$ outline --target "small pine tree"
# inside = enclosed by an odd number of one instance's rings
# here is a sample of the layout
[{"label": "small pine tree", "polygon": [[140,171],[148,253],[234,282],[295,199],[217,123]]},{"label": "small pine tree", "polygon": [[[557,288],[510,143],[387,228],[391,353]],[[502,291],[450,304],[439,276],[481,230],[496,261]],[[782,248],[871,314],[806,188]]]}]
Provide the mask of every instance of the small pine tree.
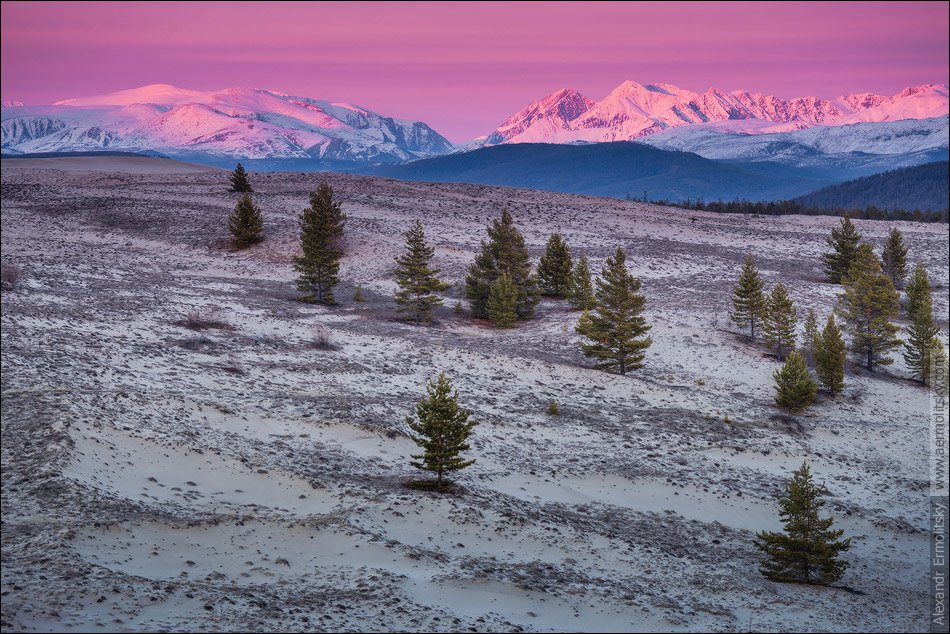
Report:
[{"label": "small pine tree", "polygon": [[948,356],[942,343],[938,337],[934,336],[931,341],[930,348],[927,355],[929,364],[927,382],[936,394],[945,398],[948,396],[948,386],[950,386],[950,369],[948,369]]},{"label": "small pine tree", "polygon": [[547,408],[546,413],[551,416],[557,416],[560,412],[558,404],[554,400],[550,400]]},{"label": "small pine tree", "polygon": [[846,346],[839,328],[832,313],[828,318],[825,326],[818,338],[815,353],[816,374],[823,387],[833,396],[841,392],[844,387],[844,378],[846,359]]},{"label": "small pine tree", "polygon": [[442,305],[442,299],[433,293],[447,290],[451,286],[438,278],[441,269],[432,268],[431,263],[435,249],[426,243],[423,227],[420,221],[416,221],[406,234],[405,252],[396,261],[395,278],[400,290],[396,292],[395,299],[399,311],[410,316],[417,323],[426,323],[430,321],[433,308]]},{"label": "small pine tree", "polygon": [[786,349],[794,349],[796,341],[797,311],[783,283],[777,283],[766,302],[762,323],[763,336],[767,345],[774,348],[779,359],[784,361],[784,353]]},{"label": "small pine tree", "polygon": [[361,303],[365,301],[364,294],[361,285],[357,285],[354,291],[352,298],[354,302]]},{"label": "small pine tree", "polygon": [[595,305],[595,298],[592,280],[588,262],[586,255],[581,255],[574,267],[571,277],[571,283],[569,301],[575,308],[586,311],[593,309]]},{"label": "small pine tree", "polygon": [[760,324],[766,307],[766,302],[763,292],[763,283],[755,266],[755,261],[753,255],[749,254],[745,258],[738,282],[733,291],[733,310],[731,314],[732,321],[742,328],[749,327],[751,340],[755,342],[756,326]]},{"label": "small pine tree", "polygon": [[802,410],[814,401],[817,394],[817,385],[810,375],[806,364],[802,356],[797,352],[793,351],[787,358],[782,368],[775,371],[773,375],[776,386],[776,392],[775,400],[778,405],[790,411],[795,412]]},{"label": "small pine tree", "polygon": [[902,233],[896,228],[892,228],[883,249],[882,256],[882,262],[884,273],[890,277],[895,288],[901,289],[907,274],[907,248],[904,243]]},{"label": "small pine tree", "polygon": [[303,211],[300,218],[302,255],[294,258],[294,268],[300,274],[297,284],[297,289],[308,294],[302,300],[331,305],[336,303],[332,290],[339,282],[339,263],[342,253],[339,242],[342,237],[345,218],[339,203],[334,200],[332,188],[325,182],[320,184],[316,192],[310,193],[310,206]]},{"label": "small pine tree", "polygon": [[569,296],[571,288],[571,279],[573,263],[569,247],[559,233],[553,233],[547,242],[545,254],[541,257],[537,269],[538,279],[543,295],[563,299]]},{"label": "small pine tree", "polygon": [[935,319],[932,294],[926,269],[918,263],[907,286],[907,307],[911,323],[907,330],[907,338],[904,342],[904,349],[903,357],[908,368],[916,379],[926,384],[930,371],[930,357],[931,341],[939,332]]},{"label": "small pine tree", "polygon": [[473,316],[477,318],[488,318],[488,302],[491,286],[502,273],[507,273],[518,289],[518,304],[517,311],[518,319],[525,320],[533,318],[535,307],[540,299],[540,290],[537,283],[537,278],[532,274],[530,258],[523,236],[514,224],[512,215],[505,208],[500,219],[494,220],[487,229],[488,241],[481,244],[481,251],[469,269],[465,284],[465,293],[470,302]]},{"label": "small pine tree", "polygon": [[887,352],[901,344],[896,335],[899,328],[889,321],[898,316],[900,309],[898,295],[890,278],[884,274],[871,246],[865,243],[861,245],[848,273],[841,281],[846,292],[839,296],[839,312],[845,323],[851,338],[851,350],[866,358],[867,371],[873,371],[875,364],[886,365],[893,363]]},{"label": "small pine tree", "polygon": [[248,179],[247,173],[241,163],[238,163],[230,176],[231,186],[229,191],[234,192],[249,193],[253,192],[253,190]]},{"label": "small pine tree", "polygon": [[496,326],[500,328],[509,328],[514,326],[517,320],[518,289],[511,278],[507,273],[503,273],[491,285],[487,307],[489,320]]},{"label": "small pine tree", "polygon": [[458,406],[458,391],[453,392],[451,383],[441,372],[436,379],[427,383],[425,397],[420,400],[416,406],[416,416],[407,416],[407,424],[411,431],[411,439],[423,449],[423,453],[411,456],[413,467],[435,473],[437,477],[437,487],[442,490],[446,475],[474,464],[475,460],[462,457],[462,452],[469,450],[468,438],[476,423],[470,420],[470,413]]},{"label": "small pine tree", "polygon": [[238,202],[233,212],[229,217],[228,228],[232,236],[232,243],[235,248],[241,249],[263,241],[263,220],[260,210],[253,202],[249,194],[244,194]]},{"label": "small pine tree", "polygon": [[825,272],[832,283],[839,284],[847,274],[856,256],[861,237],[848,215],[844,215],[841,220],[840,227],[833,228],[830,237],[826,239],[828,244],[833,250],[824,254]]},{"label": "small pine tree", "polygon": [[768,557],[760,566],[760,572],[766,577],[774,581],[783,582],[829,585],[841,579],[849,564],[839,558],[840,554],[847,551],[851,545],[851,539],[842,539],[843,529],[832,530],[833,518],[820,518],[820,512],[825,503],[820,497],[826,493],[824,486],[814,484],[807,462],[803,462],[802,466],[795,472],[779,502],[780,510],[779,514],[784,527],[784,532],[761,531],[757,534],[755,546]]},{"label": "small pine tree", "polygon": [[463,306],[460,300],[457,300],[454,307],[454,313],[459,315],[463,314],[464,311]]},{"label": "small pine tree", "polygon": [[819,332],[817,320],[817,316],[814,309],[809,309],[807,313],[804,328],[804,336],[803,347],[806,359],[810,364],[815,362],[817,342],[819,337]]},{"label": "small pine tree", "polygon": [[653,342],[646,334],[651,329],[643,316],[646,298],[640,293],[641,285],[640,280],[628,271],[625,264],[626,256],[622,248],[617,247],[614,255],[607,258],[601,277],[597,279],[596,305],[593,311],[583,314],[575,330],[592,342],[581,344],[584,354],[597,360],[596,367],[624,375],[627,370],[642,368],[646,348]]}]

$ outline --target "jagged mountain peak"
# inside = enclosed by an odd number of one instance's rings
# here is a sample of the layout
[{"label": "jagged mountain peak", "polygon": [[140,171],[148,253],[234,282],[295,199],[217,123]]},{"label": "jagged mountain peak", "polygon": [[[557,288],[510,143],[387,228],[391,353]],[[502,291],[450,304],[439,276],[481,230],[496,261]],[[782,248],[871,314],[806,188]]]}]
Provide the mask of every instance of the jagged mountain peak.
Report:
[{"label": "jagged mountain peak", "polygon": [[561,143],[630,140],[657,133],[673,127],[708,124],[724,121],[749,122],[742,129],[749,133],[778,132],[817,126],[832,126],[863,122],[878,122],[939,117],[948,113],[947,87],[939,84],[926,84],[907,88],[892,96],[856,93],[832,99],[808,96],[788,100],[772,95],[744,90],[725,91],[712,86],[702,93],[685,90],[673,84],[655,82],[646,84],[626,79],[597,103],[584,98],[583,111],[575,116],[546,117],[544,104],[564,99],[563,90],[533,102],[510,118],[480,142],[474,142],[467,147],[520,142],[546,142]]}]

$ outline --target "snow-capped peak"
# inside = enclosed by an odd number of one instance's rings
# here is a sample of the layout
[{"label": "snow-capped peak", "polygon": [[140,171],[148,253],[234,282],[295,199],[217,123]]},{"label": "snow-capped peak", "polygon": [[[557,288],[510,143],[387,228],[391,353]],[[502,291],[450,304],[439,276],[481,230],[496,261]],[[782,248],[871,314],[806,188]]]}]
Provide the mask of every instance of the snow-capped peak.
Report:
[{"label": "snow-capped peak", "polygon": [[[522,142],[551,142],[558,143],[630,140],[679,126],[705,124],[721,121],[750,122],[732,127],[754,133],[801,129],[817,125],[832,126],[861,122],[878,122],[938,117],[948,114],[948,87],[937,84],[929,84],[907,88],[892,96],[859,93],[828,99],[811,96],[788,100],[770,95],[742,90],[728,92],[712,87],[700,94],[666,83],[641,84],[628,79],[615,88],[599,102],[592,102],[575,91],[562,90],[530,104],[502,124],[479,145]],[[576,105],[565,114],[561,104],[572,101]]]},{"label": "snow-capped peak", "polygon": [[171,156],[204,155],[250,159],[277,158],[317,158],[343,161],[392,162],[443,154],[452,150],[452,144],[422,122],[390,118],[348,103],[322,101],[254,88],[228,88],[212,91],[193,90],[165,84],[154,84],[97,96],[67,99],[50,106],[5,111],[2,127],[2,147],[15,152],[65,151],[98,149],[157,150]]}]

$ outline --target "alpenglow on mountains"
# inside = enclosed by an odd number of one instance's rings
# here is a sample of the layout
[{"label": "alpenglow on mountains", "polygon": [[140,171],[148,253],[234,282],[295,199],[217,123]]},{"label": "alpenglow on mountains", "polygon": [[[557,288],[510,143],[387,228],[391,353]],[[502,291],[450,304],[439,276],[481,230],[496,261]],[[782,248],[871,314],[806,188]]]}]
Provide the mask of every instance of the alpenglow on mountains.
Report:
[{"label": "alpenglow on mountains", "polygon": [[714,124],[717,131],[759,134],[786,132],[818,126],[837,126],[866,122],[882,122],[939,117],[948,115],[948,91],[946,86],[933,84],[906,88],[892,97],[867,93],[851,94],[828,100],[815,97],[804,97],[788,101],[774,96],[744,91],[726,92],[712,88],[700,94],[669,84],[640,84],[627,80],[600,101],[594,102],[573,89],[563,89],[531,103],[503,123],[490,134],[472,142],[468,147],[509,143],[552,143],[624,141],[642,138],[675,127]]},{"label": "alpenglow on mountains", "polygon": [[293,96],[266,90],[233,88],[216,91],[197,91],[159,84],[93,97],[70,99],[45,107],[4,106],[2,118],[2,151],[14,153],[104,150],[152,151],[193,160],[224,159],[318,159],[325,162],[374,163],[402,162],[451,152],[452,144],[423,122],[387,117],[354,105]]},{"label": "alpenglow on mountains", "polygon": [[[158,84],[92,97],[69,99],[45,106],[26,106],[16,101],[3,101],[0,141],[5,154],[107,150],[156,152],[186,160],[223,165],[239,160],[254,162],[256,169],[293,169],[304,162],[322,169],[355,169],[359,166],[401,163],[506,143],[564,143],[642,140],[649,142],[659,133],[688,132],[689,136],[657,137],[658,146],[718,158],[701,149],[718,141],[718,135],[747,160],[788,162],[775,149],[788,146],[783,134],[813,127],[837,127],[873,121],[890,128],[894,121],[945,118],[925,123],[924,134],[902,129],[901,153],[924,158],[882,164],[883,170],[932,160],[933,134],[946,127],[948,88],[934,84],[907,88],[892,96],[854,94],[828,100],[812,97],[789,100],[747,91],[693,93],[669,84],[639,84],[627,80],[598,103],[573,90],[563,89],[530,104],[486,136],[456,147],[424,122],[388,117],[351,104],[293,96],[269,90],[240,88],[200,91]],[[775,142],[749,144],[736,136],[775,137]],[[848,130],[840,136],[844,145],[855,145]],[[909,142],[916,136],[924,140],[921,148]],[[821,153],[836,154],[834,147],[822,148]],[[863,130],[856,141],[862,144],[868,130]]]}]

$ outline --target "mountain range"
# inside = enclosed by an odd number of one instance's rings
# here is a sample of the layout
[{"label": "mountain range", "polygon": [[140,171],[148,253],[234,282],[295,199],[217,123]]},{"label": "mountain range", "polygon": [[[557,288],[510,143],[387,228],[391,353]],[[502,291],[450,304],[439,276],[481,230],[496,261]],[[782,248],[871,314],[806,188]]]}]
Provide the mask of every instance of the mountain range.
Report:
[{"label": "mountain range", "polygon": [[[486,136],[456,147],[424,122],[390,117],[352,104],[295,96],[269,90],[240,88],[202,91],[159,84],[38,106],[3,100],[0,140],[4,154],[91,151],[124,151],[158,153],[182,160],[228,167],[241,160],[252,170],[360,171],[404,178],[477,182],[616,196],[646,192],[651,198],[768,199],[801,195],[830,184],[895,169],[948,160],[948,90],[937,84],[910,87],[890,96],[861,93],[830,99],[806,97],[789,100],[745,90],[692,92],[670,84],[640,84],[627,80],[597,102],[571,89],[561,89],[524,107]],[[552,150],[551,145],[567,147],[603,143],[610,147],[591,151]],[[530,145],[525,151],[484,152],[488,147]],[[627,148],[613,144],[632,141],[639,147]],[[651,152],[642,143],[663,151]]]},{"label": "mountain range", "polygon": [[774,96],[744,91],[726,92],[712,88],[703,93],[695,93],[670,84],[641,84],[626,80],[600,101],[594,102],[573,89],[562,89],[531,103],[508,119],[491,133],[462,147],[468,149],[479,146],[522,142],[537,143],[603,142],[637,139],[682,126],[701,126],[714,123],[716,131],[752,134],[780,133],[820,126],[836,126],[865,122],[882,122],[939,117],[948,114],[948,91],[946,86],[932,84],[907,88],[892,96],[863,93],[846,95],[830,100],[808,97],[786,100]]},{"label": "mountain range", "polygon": [[323,101],[265,90],[234,88],[216,91],[198,91],[157,84],[105,95],[61,101],[50,106],[30,107],[4,104],[0,132],[4,153],[23,153],[98,150],[156,151],[175,157],[195,160],[274,159],[318,160],[327,163],[381,163],[406,161],[450,152],[453,145],[423,122],[387,117],[347,103]]}]

